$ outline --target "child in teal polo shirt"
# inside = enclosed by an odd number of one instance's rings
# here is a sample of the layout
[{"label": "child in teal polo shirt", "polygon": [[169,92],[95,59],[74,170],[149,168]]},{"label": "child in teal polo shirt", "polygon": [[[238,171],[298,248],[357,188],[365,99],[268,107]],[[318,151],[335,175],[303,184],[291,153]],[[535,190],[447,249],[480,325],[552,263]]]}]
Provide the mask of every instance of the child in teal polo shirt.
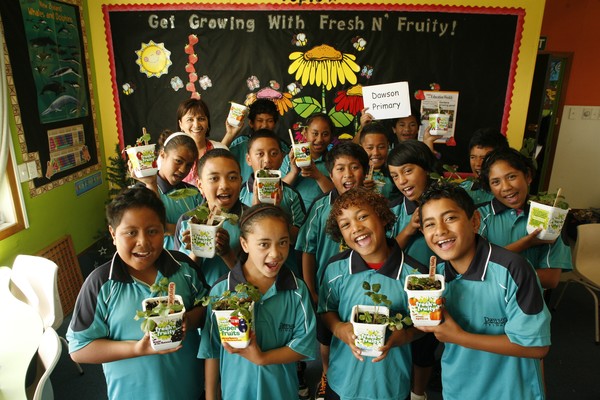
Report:
[{"label": "child in teal polo shirt", "polygon": [[529,185],[532,180],[535,170],[531,160],[516,150],[508,148],[492,152],[486,158],[482,167],[481,177],[484,184],[492,193],[494,197],[487,205],[480,207],[481,219],[480,234],[494,244],[504,247],[521,255],[535,268],[543,288],[548,289],[555,288],[559,282],[561,271],[572,270],[571,252],[561,236],[552,241],[537,239],[540,229],[528,234],[526,228],[529,210],[527,202],[529,194]]},{"label": "child in teal polo shirt", "polygon": [[374,399],[405,400],[410,392],[411,368],[411,351],[409,343],[420,334],[412,327],[405,327],[388,335],[379,357],[366,359],[354,343],[356,337],[350,321],[352,306],[370,303],[370,299],[364,295],[363,282],[381,285],[381,292],[391,301],[390,314],[400,313],[408,315],[408,299],[403,287],[406,276],[425,270],[424,266],[402,251],[395,240],[386,238],[386,231],[393,223],[395,217],[382,196],[364,188],[358,188],[345,192],[335,201],[327,222],[327,231],[336,241],[343,239],[349,249],[333,257],[325,270],[320,289],[318,312],[325,324],[333,333],[329,362],[328,379],[329,388],[325,399]]},{"label": "child in teal polo shirt", "polygon": [[399,197],[399,192],[391,179],[387,163],[389,144],[389,138],[391,134],[387,128],[382,124],[375,122],[371,122],[363,127],[360,133],[360,144],[367,152],[369,156],[371,176],[367,176],[364,183],[365,187],[374,190],[390,200]]},{"label": "child in teal polo shirt", "polygon": [[237,264],[233,270],[216,282],[211,291],[211,296],[220,296],[224,290],[234,291],[238,283],[249,283],[258,288],[263,297],[254,305],[254,325],[249,346],[240,350],[220,341],[215,319],[209,306],[198,357],[206,359],[206,399],[216,399],[219,391],[218,374],[223,400],[244,399],[298,399],[298,380],[296,369],[296,361],[313,359],[317,356],[316,333],[316,320],[306,284],[284,265],[290,245],[289,218],[280,207],[261,203],[246,210],[240,219],[241,244],[247,256],[246,261]]},{"label": "child in teal polo shirt", "polygon": [[444,273],[446,281],[444,319],[440,325],[431,327],[419,327],[422,331],[433,332],[440,341],[445,343],[442,359],[442,374],[443,396],[445,400],[496,399],[545,399],[540,360],[547,354],[550,343],[550,315],[545,305],[540,285],[534,270],[521,256],[493,244],[477,234],[480,218],[472,200],[463,189],[448,183],[435,184],[423,195],[420,210],[422,228],[428,245],[444,260],[438,267]]},{"label": "child in teal polo shirt", "polygon": [[[109,399],[129,399],[143,397],[149,399],[199,399],[203,391],[203,365],[196,357],[199,341],[198,327],[204,319],[205,308],[195,305],[207,292],[207,287],[194,262],[182,252],[163,250],[163,238],[166,221],[165,208],[160,199],[150,189],[135,187],[123,191],[113,199],[106,209],[110,232],[117,250],[112,260],[94,270],[86,280],[79,294],[67,334],[70,356],[79,363],[102,363],[107,385]],[[136,310],[140,310],[143,299],[166,294],[153,291],[152,286],[165,277],[176,284],[176,294],[181,295],[186,309],[184,321],[185,337],[181,346],[170,350],[155,351],[151,347],[148,334],[144,334],[140,328],[140,321],[135,321]]]},{"label": "child in teal polo shirt", "polygon": [[[254,133],[248,144],[248,153],[246,156],[246,163],[251,166],[253,173],[248,176],[246,181],[242,186],[240,194],[240,201],[248,206],[259,204],[254,173],[259,170],[264,169],[278,170],[283,160],[283,154],[277,137],[272,131],[265,129],[261,129]],[[299,259],[302,255],[294,249],[298,232],[305,220],[306,213],[302,199],[299,193],[293,188],[283,181],[281,187],[276,196],[276,205],[280,206],[287,212],[291,219],[292,225],[290,229],[292,246],[290,254],[286,262],[286,266],[292,270],[296,275],[301,276],[302,271],[299,265]]]}]

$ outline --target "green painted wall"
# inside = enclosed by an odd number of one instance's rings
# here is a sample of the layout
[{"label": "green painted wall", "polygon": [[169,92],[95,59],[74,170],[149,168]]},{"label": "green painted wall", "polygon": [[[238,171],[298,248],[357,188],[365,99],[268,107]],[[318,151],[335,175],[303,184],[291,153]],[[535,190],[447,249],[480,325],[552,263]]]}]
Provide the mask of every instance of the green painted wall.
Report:
[{"label": "green painted wall", "polygon": [[[21,184],[24,196],[25,209],[29,219],[29,228],[15,234],[0,241],[0,265],[11,266],[17,254],[33,254],[51,244],[66,234],[70,234],[73,240],[76,253],[80,253],[92,245],[100,232],[106,229],[104,218],[104,205],[108,195],[108,186],[106,180],[104,161],[106,157],[103,146],[102,130],[100,124],[100,118],[96,118],[99,136],[103,183],[80,196],[76,196],[74,181],[69,182],[59,187],[32,198],[29,194],[28,183]],[[11,114],[10,122],[13,135],[13,145],[18,143],[14,119]],[[98,105],[96,77],[92,72],[92,81],[95,103]],[[88,29],[88,48],[91,66],[95,63]],[[21,164],[22,160],[19,147],[14,145],[17,163]],[[86,13],[84,12],[85,25],[89,26]],[[27,118],[23,113],[21,118]]]}]

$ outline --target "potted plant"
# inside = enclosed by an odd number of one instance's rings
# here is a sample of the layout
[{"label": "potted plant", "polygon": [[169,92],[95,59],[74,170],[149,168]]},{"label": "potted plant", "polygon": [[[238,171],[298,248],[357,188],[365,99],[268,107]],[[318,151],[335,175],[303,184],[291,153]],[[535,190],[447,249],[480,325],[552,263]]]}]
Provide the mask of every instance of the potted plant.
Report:
[{"label": "potted plant", "polygon": [[233,347],[238,348],[244,348],[248,346],[250,338],[250,331],[253,325],[253,314],[254,304],[260,299],[261,295],[260,291],[256,287],[249,283],[240,283],[235,286],[235,291],[226,290],[220,296],[207,296],[202,299],[202,305],[207,306],[210,304],[216,321],[220,337],[222,343],[226,342]]},{"label": "potted plant", "polygon": [[527,232],[531,233],[538,228],[542,228],[542,231],[536,237],[542,240],[554,240],[559,236],[569,211],[569,206],[561,192],[561,188],[555,193],[541,192],[536,196],[530,196],[530,208],[527,223]]},{"label": "potted plant", "polygon": [[385,344],[386,329],[395,330],[399,330],[406,326],[411,325],[410,318],[399,313],[391,317],[389,307],[392,304],[385,294],[380,293],[381,285],[376,283],[371,285],[370,283],[365,281],[362,286],[365,291],[365,295],[369,297],[374,305],[357,305],[353,306],[350,321],[353,326],[355,336],[356,334],[355,344],[361,351],[361,356],[378,357],[383,353],[378,349]]},{"label": "potted plant", "polygon": [[185,308],[182,297],[175,294],[175,282],[168,282],[168,278],[164,277],[158,283],[151,286],[150,291],[157,294],[164,293],[168,293],[168,295],[147,298],[142,301],[142,310],[136,311],[135,320],[142,319],[141,328],[143,332],[149,332],[151,346],[155,351],[170,349],[179,346],[183,338],[183,329],[182,325]]},{"label": "potted plant", "polygon": [[204,258],[213,258],[216,253],[216,246],[215,239],[217,230],[222,227],[224,222],[228,220],[233,224],[237,224],[238,216],[234,214],[222,212],[218,207],[211,211],[205,203],[185,213],[186,215],[191,217],[189,221],[191,240],[191,247],[192,251],[196,256]]},{"label": "potted plant", "polygon": [[432,326],[437,325],[441,322],[442,316],[442,305],[443,303],[442,294],[445,288],[445,280],[443,275],[439,274],[418,274],[406,276],[404,288],[408,295],[409,307],[411,318],[415,326]]},{"label": "potted plant", "polygon": [[152,137],[147,132],[145,128],[143,128],[143,134],[140,138],[136,139],[136,142],[134,146],[127,146],[125,150],[132,165],[132,168],[136,177],[140,178],[148,176],[156,175],[158,170],[155,151],[155,144],[148,144]]},{"label": "potted plant", "polygon": [[262,203],[266,203],[275,204],[277,195],[281,182],[281,171],[277,170],[260,169],[255,172],[255,179],[257,183],[257,192],[258,200]]}]

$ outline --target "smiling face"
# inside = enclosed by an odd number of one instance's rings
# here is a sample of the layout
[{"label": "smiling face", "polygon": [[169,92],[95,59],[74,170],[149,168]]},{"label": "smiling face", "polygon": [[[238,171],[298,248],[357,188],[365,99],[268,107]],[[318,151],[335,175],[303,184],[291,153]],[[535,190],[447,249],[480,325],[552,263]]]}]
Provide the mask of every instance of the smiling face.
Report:
[{"label": "smiling face", "polygon": [[385,261],[389,253],[386,241],[385,229],[385,225],[370,205],[356,205],[342,210],[340,215],[336,218],[339,229],[346,244],[352,249],[361,255],[364,260],[369,263],[377,263]]},{"label": "smiling face", "polygon": [[257,171],[261,169],[279,169],[283,160],[283,155],[280,149],[279,144],[274,138],[259,138],[254,140],[246,156],[246,161],[248,165],[252,167],[253,171]]},{"label": "smiling face", "polygon": [[118,254],[120,258],[124,261],[131,275],[137,278],[144,276],[153,268],[155,268],[155,263],[163,250],[164,228],[158,215],[155,211],[147,207],[126,209],[123,214],[119,225],[114,228],[111,226],[108,227]]},{"label": "smiling face", "polygon": [[473,146],[470,151],[469,159],[472,172],[477,176],[479,176],[481,172],[483,161],[487,155],[494,150],[492,147]]},{"label": "smiling face", "polygon": [[391,178],[392,178],[396,186],[405,197],[412,201],[417,201],[420,197],[426,188],[428,183],[428,175],[427,171],[418,165],[408,163],[410,164],[404,164],[400,166],[388,166]]},{"label": "smiling face", "polygon": [[321,118],[314,118],[306,129],[304,135],[306,139],[310,144],[311,157],[315,159],[319,158],[323,154],[324,154],[332,140],[332,133],[329,125],[325,119]]},{"label": "smiling face", "polygon": [[335,161],[331,172],[330,177],[335,187],[339,194],[342,194],[355,187],[362,186],[364,180],[365,174],[362,166],[356,158],[349,156],[340,156]]},{"label": "smiling face", "polygon": [[453,200],[446,198],[427,201],[421,208],[422,226],[422,231],[427,244],[440,258],[451,262],[452,266],[460,273],[466,272],[475,254],[475,235],[479,228],[480,219],[477,210],[470,219],[464,210]]},{"label": "smiling face", "polygon": [[527,200],[529,192],[529,185],[532,181],[531,176],[518,169],[514,168],[511,164],[503,160],[499,160],[490,166],[489,173],[489,183],[490,189],[495,198],[507,207],[514,209],[523,209]]},{"label": "smiling face", "polygon": [[370,164],[374,165],[374,169],[381,169],[385,163],[387,159],[389,143],[385,134],[376,133],[372,134],[368,134],[362,139],[361,145],[365,150],[369,157]]},{"label": "smiling face", "polygon": [[290,243],[290,236],[287,222],[282,218],[271,216],[266,216],[256,220],[252,225],[248,233],[244,236],[240,237],[240,243],[243,250],[248,254],[248,258],[244,265],[244,272],[247,272],[250,277],[256,277],[260,280],[266,278],[273,281],[276,277],[288,256]]},{"label": "smiling face", "polygon": [[198,181],[198,187],[202,193],[206,200],[210,209],[216,206],[227,212],[238,200],[242,184],[239,167],[235,161],[231,159],[223,157],[215,157],[207,160],[202,168],[201,174]]},{"label": "smiling face", "polygon": [[411,115],[403,118],[399,118],[393,127],[394,134],[396,135],[399,141],[403,141],[411,139],[416,139],[418,134],[419,129],[419,125],[416,117]]},{"label": "smiling face", "polygon": [[190,109],[179,121],[179,126],[182,131],[192,136],[197,143],[199,142],[203,143],[209,131],[209,121],[206,115],[201,111],[201,109],[199,113],[193,113]]},{"label": "smiling face", "polygon": [[161,167],[159,171],[160,176],[174,186],[181,182],[188,174],[196,160],[196,155],[188,148],[182,145],[175,147],[173,147],[166,151],[162,151],[160,155],[161,159]]},{"label": "smiling face", "polygon": [[266,113],[261,113],[256,115],[255,119],[252,122],[250,119],[249,124],[250,128],[254,131],[257,131],[261,129],[267,129],[272,131],[275,129],[276,121],[273,115]]}]

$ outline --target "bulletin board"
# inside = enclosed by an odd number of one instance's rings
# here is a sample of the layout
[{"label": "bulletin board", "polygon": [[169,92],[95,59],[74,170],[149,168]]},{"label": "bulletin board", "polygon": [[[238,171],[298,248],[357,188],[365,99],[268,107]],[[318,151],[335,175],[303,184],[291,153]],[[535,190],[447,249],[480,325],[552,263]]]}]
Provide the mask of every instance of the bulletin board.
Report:
[{"label": "bulletin board", "polygon": [[287,141],[287,129],[317,111],[328,113],[336,123],[337,135],[354,136],[362,107],[362,86],[407,81],[413,95],[411,108],[418,111],[423,92],[433,89],[460,93],[454,139],[440,149],[446,162],[468,169],[467,147],[470,135],[479,128],[491,126],[506,131],[515,70],[523,25],[524,9],[448,6],[299,4],[221,4],[201,3],[175,5],[103,5],[118,130],[121,146],[132,145],[145,127],[155,140],[163,129],[177,129],[176,110],[179,103],[191,97],[202,98],[209,106],[212,126],[210,138],[222,138],[230,101],[251,103],[255,98],[269,98],[275,102],[281,115],[277,133]]},{"label": "bulletin board", "polygon": [[86,175],[100,168],[99,142],[96,127],[91,92],[90,70],[87,58],[87,43],[81,10],[81,0],[3,0],[0,5],[5,43],[4,55],[7,61],[7,77],[12,110],[16,123],[23,162],[35,161],[39,177],[29,181],[30,195],[35,196],[72,180]]}]

